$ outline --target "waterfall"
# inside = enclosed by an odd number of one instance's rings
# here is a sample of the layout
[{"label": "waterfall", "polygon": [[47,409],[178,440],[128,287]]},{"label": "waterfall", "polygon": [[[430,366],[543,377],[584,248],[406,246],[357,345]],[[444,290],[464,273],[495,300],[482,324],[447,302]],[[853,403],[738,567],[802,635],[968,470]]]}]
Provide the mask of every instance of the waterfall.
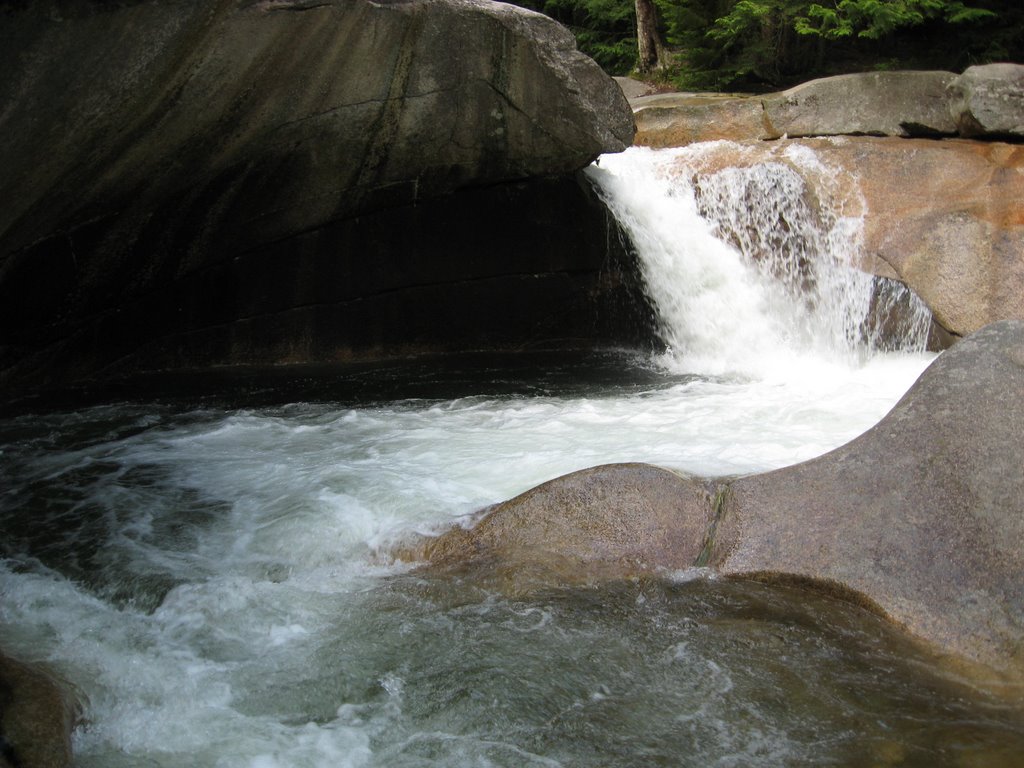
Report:
[{"label": "waterfall", "polygon": [[[498,589],[468,570],[435,575],[387,556],[394,543],[470,521],[479,511],[557,476],[599,464],[640,461],[707,478],[767,471],[817,457],[865,432],[904,394],[934,356],[886,352],[879,329],[893,330],[891,307],[911,301],[895,282],[882,291],[858,269],[863,207],[855,186],[797,147],[756,152],[723,143],[680,150],[637,150],[604,158],[590,173],[633,240],[671,352],[660,367],[628,351],[529,353],[426,359],[260,378],[241,370],[224,391],[198,397],[191,388],[163,397],[0,418],[0,645],[14,657],[45,663],[81,691],[85,716],[73,735],[77,768],[330,768],[591,766],[706,765],[849,765],[904,753],[937,764],[1024,752],[1024,729],[997,704],[956,688],[878,617],[814,593],[710,577],[702,569],[643,579],[524,591]],[[889,333],[906,347],[913,328]]]},{"label": "waterfall", "polygon": [[[863,248],[863,202],[854,179],[824,165],[809,147],[787,143],[768,149],[725,142],[711,142],[660,151],[636,147],[617,155],[606,155],[587,171],[635,246],[649,294],[659,314],[668,367],[681,371],[762,376],[791,370],[806,360],[857,361],[880,350],[922,351],[926,344],[931,316],[923,302],[897,282],[881,280],[859,269]],[[902,309],[898,322],[891,317],[898,306]]]}]

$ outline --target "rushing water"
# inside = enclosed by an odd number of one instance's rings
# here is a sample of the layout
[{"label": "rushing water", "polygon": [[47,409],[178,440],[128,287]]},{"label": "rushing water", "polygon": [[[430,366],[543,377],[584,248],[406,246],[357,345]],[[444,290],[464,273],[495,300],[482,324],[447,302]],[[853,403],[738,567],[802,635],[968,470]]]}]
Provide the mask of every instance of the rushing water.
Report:
[{"label": "rushing water", "polygon": [[1024,750],[1024,732],[1017,714],[951,676],[893,629],[860,609],[794,590],[722,580],[698,571],[582,589],[556,589],[512,598],[474,584],[472,574],[439,579],[381,556],[391,543],[442,527],[559,474],[608,461],[646,461],[708,475],[758,471],[808,459],[850,439],[880,419],[931,359],[910,336],[903,352],[873,352],[862,323],[869,284],[835,254],[857,240],[857,218],[820,211],[803,244],[782,246],[799,275],[738,250],[749,222],[710,217],[737,188],[758,199],[797,182],[784,165],[745,171],[736,178],[700,177],[683,154],[636,152],[604,159],[593,175],[637,241],[670,351],[654,361],[623,353],[422,361],[298,380],[250,381],[244,394],[138,400],[61,412],[7,417],[0,424],[0,645],[21,658],[45,661],[79,688],[85,716],[74,737],[79,767],[190,766],[273,768],[344,766],[1011,765]]}]

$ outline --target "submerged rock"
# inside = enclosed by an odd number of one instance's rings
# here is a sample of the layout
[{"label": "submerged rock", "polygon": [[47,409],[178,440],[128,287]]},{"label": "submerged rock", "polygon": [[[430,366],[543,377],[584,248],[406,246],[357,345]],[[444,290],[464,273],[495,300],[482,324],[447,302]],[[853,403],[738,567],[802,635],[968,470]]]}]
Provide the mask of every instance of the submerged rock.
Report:
[{"label": "submerged rock", "polygon": [[48,674],[35,667],[16,661],[0,653],[0,766],[12,768],[65,768],[72,765],[71,732],[76,716],[76,709],[58,683]]},{"label": "submerged rock", "polygon": [[878,425],[853,442],[809,462],[764,474],[716,481],[687,478],[643,465],[611,465],[559,478],[494,508],[471,530],[458,529],[425,544],[422,550],[437,568],[469,563],[507,575],[525,569],[525,585],[544,577],[561,583],[669,571],[688,566],[706,566],[736,577],[777,579],[818,585],[880,611],[935,648],[988,669],[1016,686],[1024,683],[1024,465],[1024,321],[1009,321],[986,327],[943,354]]}]

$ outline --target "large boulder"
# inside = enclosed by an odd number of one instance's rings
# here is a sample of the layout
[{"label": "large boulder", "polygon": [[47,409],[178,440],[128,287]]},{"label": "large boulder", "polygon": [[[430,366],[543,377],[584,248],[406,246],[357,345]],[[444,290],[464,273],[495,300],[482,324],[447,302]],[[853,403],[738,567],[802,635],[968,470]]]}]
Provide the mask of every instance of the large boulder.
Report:
[{"label": "large boulder", "polygon": [[863,595],[899,624],[943,650],[993,668],[1024,683],[1024,440],[1024,322],[1014,321],[989,326],[944,352],[880,424],[849,444],[808,463],[731,482],[709,563],[725,574],[784,574],[837,584]]},{"label": "large boulder", "polygon": [[767,138],[866,134],[891,136],[954,135],[958,128],[950,113],[947,91],[955,77],[953,73],[937,71],[855,73],[814,80],[762,99]]},{"label": "large boulder", "polygon": [[1010,138],[1017,140],[1024,138],[1024,64],[997,63],[970,67],[950,84],[951,113],[957,122],[959,134],[966,137],[987,137]]},{"label": "large boulder", "polygon": [[655,568],[685,569],[701,558],[705,534],[715,517],[707,486],[703,482],[641,463],[597,467],[563,476],[497,506],[471,529],[456,528],[440,537],[422,542],[422,549],[403,553],[403,559],[426,557],[438,567],[492,566],[508,589],[519,590],[546,583],[570,583],[650,572]]},{"label": "large boulder", "polygon": [[[328,334],[328,356],[348,357],[361,342],[350,331],[375,336],[343,312],[332,318],[329,306],[406,290],[409,282],[387,278],[398,242],[380,241],[380,233],[416,234],[414,207],[458,193],[543,177],[568,179],[602,152],[622,150],[633,139],[633,118],[620,88],[575,47],[571,33],[541,14],[488,0],[328,1],[121,3],[80,0],[53,8],[42,3],[10,4],[0,11],[0,133],[0,200],[0,368],[29,367],[65,377],[87,373],[152,346],[189,351],[191,335],[217,336],[207,348],[214,362],[277,362],[303,356],[304,339]],[[455,275],[463,285],[502,274],[529,275],[527,264],[498,264],[483,242],[474,259],[491,265],[481,273]],[[542,190],[523,194],[493,192],[491,216],[515,220],[534,211],[505,204],[545,196]],[[316,256],[336,266],[320,280],[304,259],[315,236],[333,225],[351,232],[336,243],[322,237]],[[418,339],[377,333],[373,348],[416,346]],[[376,275],[364,292],[330,280],[361,272]],[[61,358],[27,360],[42,349],[62,347]],[[267,343],[251,322],[283,329]],[[312,285],[285,298],[277,288],[299,282]],[[381,211],[402,209],[392,224],[381,224]],[[597,274],[604,252],[590,255],[588,268]],[[372,234],[359,226],[365,216],[373,218]],[[428,227],[419,231],[426,237],[444,237]],[[377,241],[383,254],[364,252]],[[543,291],[535,304],[551,306]],[[414,314],[402,326],[416,328]]]},{"label": "large boulder", "polygon": [[562,477],[495,508],[471,530],[457,529],[421,547],[436,567],[451,568],[454,563],[472,563],[485,570],[526,571],[529,585],[540,575],[559,582],[668,572],[686,565],[705,566],[735,577],[781,580],[816,585],[881,612],[935,648],[968,662],[974,670],[1018,686],[1024,682],[1024,472],[1024,321],[1009,321],[986,327],[943,354],[878,425],[854,441],[810,462],[759,475],[711,480],[682,477],[641,465],[612,465]]}]

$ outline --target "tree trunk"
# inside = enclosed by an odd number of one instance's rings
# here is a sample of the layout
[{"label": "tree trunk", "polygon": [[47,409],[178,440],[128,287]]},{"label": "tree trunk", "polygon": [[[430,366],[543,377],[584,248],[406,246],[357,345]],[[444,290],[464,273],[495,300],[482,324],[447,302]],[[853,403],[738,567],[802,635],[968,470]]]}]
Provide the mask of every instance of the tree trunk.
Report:
[{"label": "tree trunk", "polygon": [[654,0],[635,0],[637,37],[638,43],[638,59],[637,70],[642,73],[647,73],[664,68],[664,47],[657,29],[657,20]]}]

